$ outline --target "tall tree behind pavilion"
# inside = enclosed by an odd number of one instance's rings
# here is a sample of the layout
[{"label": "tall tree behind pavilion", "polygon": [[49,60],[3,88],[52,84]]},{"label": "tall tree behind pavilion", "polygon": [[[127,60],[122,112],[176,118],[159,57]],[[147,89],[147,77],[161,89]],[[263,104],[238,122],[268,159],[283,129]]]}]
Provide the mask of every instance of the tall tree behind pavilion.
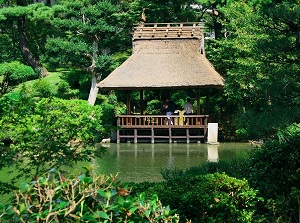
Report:
[{"label": "tall tree behind pavilion", "polygon": [[57,4],[53,7],[53,17],[52,24],[56,29],[57,33],[47,40],[46,47],[47,52],[43,59],[55,67],[62,66],[76,68],[83,70],[90,74],[92,81],[88,100],[89,104],[94,105],[98,91],[96,85],[101,79],[103,74],[111,62],[111,55],[115,49],[120,50],[119,44],[124,39],[130,39],[128,35],[124,37],[124,31],[128,25],[132,23],[125,12],[123,12],[120,4],[114,5],[108,1],[92,1],[94,0],[81,1],[77,0],[73,1],[61,1],[61,4]]}]

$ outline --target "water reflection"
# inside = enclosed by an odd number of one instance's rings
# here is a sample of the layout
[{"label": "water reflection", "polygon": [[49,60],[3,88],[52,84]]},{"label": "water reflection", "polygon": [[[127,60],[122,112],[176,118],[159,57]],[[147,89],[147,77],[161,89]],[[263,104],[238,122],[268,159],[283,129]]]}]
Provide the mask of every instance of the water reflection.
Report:
[{"label": "water reflection", "polygon": [[218,150],[219,145],[208,145],[207,147],[208,159],[206,159],[210,162],[218,162],[219,159]]},{"label": "water reflection", "polygon": [[175,168],[185,169],[190,167],[197,166],[207,161],[212,162],[216,162],[220,160],[228,161],[237,158],[244,157],[247,155],[247,151],[251,149],[251,145],[244,143],[222,143],[218,145],[200,144],[129,144],[131,143],[123,144],[112,144],[107,145],[107,153],[103,158],[94,160],[95,167],[97,173],[114,174],[119,173],[119,179],[126,181],[132,181],[136,182],[145,181],[160,181],[162,178],[160,173],[162,168]]}]

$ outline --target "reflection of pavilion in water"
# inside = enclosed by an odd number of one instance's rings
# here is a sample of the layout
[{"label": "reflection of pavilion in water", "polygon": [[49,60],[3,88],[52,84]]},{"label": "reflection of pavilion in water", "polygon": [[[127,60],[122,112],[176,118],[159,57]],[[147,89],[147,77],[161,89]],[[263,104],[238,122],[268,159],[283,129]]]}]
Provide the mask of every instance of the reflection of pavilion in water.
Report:
[{"label": "reflection of pavilion in water", "polygon": [[[195,151],[191,151],[190,148],[189,144],[186,144],[185,147],[187,149],[176,149],[176,148],[173,143],[168,145],[169,149],[170,150],[163,150],[164,153],[169,153],[168,157],[168,164],[171,168],[174,163],[174,152],[178,154],[178,153],[182,153],[186,152],[187,159],[192,155],[194,155],[190,153]],[[206,153],[208,163],[209,162],[218,162],[219,160],[219,152],[218,150],[219,144],[207,144],[203,145],[204,144],[200,145],[206,147],[207,151],[207,155]],[[145,153],[145,149],[142,149],[136,144],[133,145],[134,150],[130,149],[131,150],[127,150],[122,147],[122,144],[117,144],[117,148],[116,152],[117,157],[123,156],[122,155],[122,153],[126,153],[126,154],[134,152],[134,157],[137,158],[140,151],[141,152]],[[155,158],[155,151],[157,147],[158,146],[154,144],[150,144],[151,149],[151,158]],[[160,156],[162,152],[160,149],[157,155]]]}]

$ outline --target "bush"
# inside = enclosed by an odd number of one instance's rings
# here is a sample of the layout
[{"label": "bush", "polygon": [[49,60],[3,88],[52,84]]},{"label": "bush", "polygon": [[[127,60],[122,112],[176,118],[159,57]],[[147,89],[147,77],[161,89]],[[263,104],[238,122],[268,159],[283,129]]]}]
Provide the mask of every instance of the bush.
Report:
[{"label": "bush", "polygon": [[242,159],[235,159],[229,162],[224,161],[214,162],[206,162],[201,165],[188,168],[183,170],[184,169],[172,168],[168,168],[162,169],[161,173],[163,177],[163,179],[168,180],[175,180],[178,178],[190,176],[196,176],[201,175],[212,174],[217,172],[221,173],[225,173],[230,176],[232,177],[239,178],[244,178],[248,176],[249,162],[249,158],[244,158]]},{"label": "bush", "polygon": [[143,190],[147,190],[147,195],[157,194],[164,205],[170,205],[171,209],[176,209],[181,219],[188,219],[196,223],[205,222],[252,222],[254,217],[256,204],[262,199],[257,196],[258,192],[250,188],[246,180],[240,180],[230,177],[225,174],[216,173],[193,177],[184,177],[155,184],[154,186],[150,183],[135,184],[133,191],[140,192],[140,185]]},{"label": "bush", "polygon": [[11,86],[13,86],[26,81],[38,78],[38,74],[34,72],[34,70],[29,66],[24,65],[17,61],[13,62],[0,64],[0,76],[4,76],[4,80]]},{"label": "bush", "polygon": [[300,152],[299,148],[300,142],[300,124],[295,124],[280,133],[282,137],[277,139],[266,142],[262,147],[255,150],[251,156],[250,163],[251,169],[250,173],[251,173],[249,180],[253,186],[259,189],[263,195],[270,198],[276,195],[286,195],[290,194],[292,186],[293,187],[300,189]]},{"label": "bush", "polygon": [[46,98],[51,96],[52,94],[52,89],[51,85],[49,81],[43,78],[44,79],[39,79],[38,81],[33,84],[34,95],[42,98]]},{"label": "bush", "polygon": [[75,162],[82,161],[89,161],[96,155],[102,155],[99,151],[94,148],[95,143],[101,140],[105,130],[101,124],[102,112],[100,106],[90,106],[86,101],[78,100],[65,100],[54,98],[45,98],[36,102],[24,93],[19,97],[15,101],[13,97],[10,101],[3,100],[5,110],[0,118],[0,126],[5,126],[0,132],[0,141],[10,139],[11,141],[10,148],[2,152],[4,152],[0,158],[0,169],[9,166],[14,168],[14,180],[23,177],[37,176],[50,168],[64,166],[72,166]]},{"label": "bush", "polygon": [[15,198],[10,206],[0,205],[0,220],[6,220],[10,222],[105,222],[113,222],[117,223],[130,222],[178,222],[179,218],[168,206],[165,208],[154,194],[151,199],[147,199],[144,193],[134,196],[130,195],[130,189],[116,180],[116,176],[107,176],[103,175],[95,176],[91,176],[83,174],[69,178],[53,171],[45,177],[42,177],[35,181],[28,184],[23,183],[25,193],[20,191],[15,193]]},{"label": "bush", "polygon": [[253,187],[257,188],[266,199],[264,214],[272,221],[277,221],[277,219],[282,219],[282,222],[300,222],[300,208],[299,210],[300,204],[299,194],[300,188],[300,152],[299,148],[300,142],[300,124],[293,124],[278,134],[279,138],[278,139],[266,142],[262,147],[255,150],[249,159],[250,171],[249,182]]}]

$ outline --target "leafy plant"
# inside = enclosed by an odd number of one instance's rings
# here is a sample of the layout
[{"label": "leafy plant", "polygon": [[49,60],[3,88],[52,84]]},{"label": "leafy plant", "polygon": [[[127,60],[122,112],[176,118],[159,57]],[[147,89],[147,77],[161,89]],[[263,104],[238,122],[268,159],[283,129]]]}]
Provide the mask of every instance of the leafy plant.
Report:
[{"label": "leafy plant", "polygon": [[117,176],[94,175],[84,174],[77,176],[66,177],[57,171],[49,172],[47,176],[38,178],[37,180],[29,183],[23,183],[24,192],[16,192],[14,200],[11,205],[5,206],[0,206],[0,220],[8,220],[11,222],[101,222],[105,223],[112,222],[120,223],[129,222],[160,222],[165,223],[178,222],[179,218],[168,206],[163,206],[156,195],[152,195],[151,199],[147,199],[144,193],[134,196],[130,195],[131,191],[127,186],[117,181]]},{"label": "leafy plant", "polygon": [[37,78],[38,78],[38,74],[34,72],[34,70],[30,67],[20,63],[21,62],[15,61],[13,62],[0,64],[0,91],[3,93],[7,92],[7,91],[10,86],[14,86],[23,82]]},{"label": "leafy plant", "polygon": [[[4,110],[0,122],[1,129],[0,136],[0,141],[7,140],[10,142],[10,149],[5,149],[0,159],[0,168],[11,166],[15,169],[13,181],[21,177],[28,177],[32,176],[36,177],[47,170],[53,168],[57,168],[61,166],[71,166],[78,161],[89,161],[95,155],[94,146],[94,142],[99,142],[102,136],[105,131],[101,125],[102,109],[98,106],[90,106],[86,101],[76,100],[65,100],[54,98],[44,98],[36,102],[25,93],[27,92],[22,92],[17,98],[13,98],[6,97],[1,99],[0,103]],[[96,154],[101,155],[101,152]]]},{"label": "leafy plant", "polygon": [[280,132],[284,135],[284,140],[280,139],[275,139],[267,142],[260,148],[255,150],[251,156],[250,162],[251,170],[250,181],[252,185],[260,189],[262,194],[267,197],[272,197],[276,195],[286,195],[290,194],[291,188],[294,187],[299,189],[300,173],[300,153],[299,149],[300,141],[300,124],[294,124]]},{"label": "leafy plant", "polygon": [[251,188],[246,180],[241,180],[219,173],[213,173],[215,174],[210,174],[193,177],[182,177],[155,184],[156,185],[142,183],[140,189],[139,184],[133,185],[133,192],[147,191],[146,194],[150,196],[156,193],[164,205],[170,205],[171,208],[176,208],[181,219],[188,219],[194,222],[251,222],[255,218],[256,210],[256,205],[263,199],[257,196],[258,191]]}]

